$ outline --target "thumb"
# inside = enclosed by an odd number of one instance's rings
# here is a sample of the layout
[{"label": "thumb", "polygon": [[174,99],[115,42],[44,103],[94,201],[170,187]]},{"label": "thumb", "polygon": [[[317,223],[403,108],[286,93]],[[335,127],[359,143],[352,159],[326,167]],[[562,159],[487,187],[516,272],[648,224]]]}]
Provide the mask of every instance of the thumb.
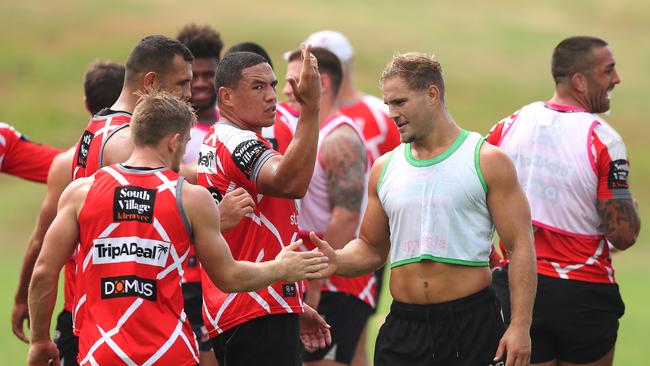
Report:
[{"label": "thumb", "polygon": [[323,240],[319,237],[312,231],[309,235],[310,239],[314,244],[320,248],[327,244],[327,242]]},{"label": "thumb", "polygon": [[499,344],[495,357],[494,357],[493,361],[496,361],[501,360],[506,347],[506,343],[504,339],[502,338]]},{"label": "thumb", "polygon": [[302,239],[300,239],[294,242],[293,242],[287,246],[282,250],[286,251],[296,251],[296,249],[300,248],[303,242]]}]

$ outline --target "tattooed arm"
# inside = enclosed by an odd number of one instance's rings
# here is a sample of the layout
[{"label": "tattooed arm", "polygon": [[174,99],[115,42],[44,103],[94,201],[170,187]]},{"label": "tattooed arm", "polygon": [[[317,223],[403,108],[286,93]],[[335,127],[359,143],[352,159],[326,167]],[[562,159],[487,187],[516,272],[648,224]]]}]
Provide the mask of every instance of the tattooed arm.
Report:
[{"label": "tattooed arm", "polygon": [[638,214],[636,202],[633,198],[615,199],[605,200],[597,200],[597,208],[601,221],[601,228],[607,239],[619,250],[624,250],[632,246],[636,241],[640,228],[640,219]]},{"label": "tattooed arm", "polygon": [[366,149],[358,135],[350,126],[342,125],[333,131],[323,142],[321,149],[320,159],[327,177],[327,188],[330,206],[332,213],[331,219],[325,234],[325,240],[336,249],[342,248],[348,242],[354,238],[360,219],[361,206],[365,192],[367,163]]}]

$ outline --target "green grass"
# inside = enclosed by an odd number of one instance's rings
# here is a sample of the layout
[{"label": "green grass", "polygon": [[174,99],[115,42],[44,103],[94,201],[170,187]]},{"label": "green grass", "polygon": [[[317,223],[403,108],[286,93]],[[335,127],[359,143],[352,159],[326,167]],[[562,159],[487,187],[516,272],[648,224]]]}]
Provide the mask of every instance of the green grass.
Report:
[{"label": "green grass", "polygon": [[[457,122],[466,128],[486,132],[493,123],[528,102],[549,98],[552,92],[549,64],[551,50],[563,37],[576,34],[592,34],[608,39],[614,52],[622,84],[615,89],[612,114],[606,117],[626,139],[632,166],[632,186],[644,219],[650,217],[650,190],[644,189],[650,182],[650,146],[647,142],[650,130],[645,111],[649,96],[650,68],[650,8],[644,0],[620,0],[478,1],[352,1],[302,2],[279,0],[273,2],[195,1],[190,3],[168,0],[128,1],[124,0],[58,1],[26,0],[0,3],[0,101],[0,120],[9,122],[34,139],[63,148],[69,146],[78,136],[87,118],[82,106],[82,78],[86,65],[96,58],[124,61],[131,47],[144,35],[156,33],[173,36],[187,22],[208,23],[220,30],[227,47],[240,41],[255,41],[266,47],[274,60],[279,80],[283,80],[282,52],[292,49],[312,31],[329,28],[340,30],[350,38],[356,50],[356,78],[364,90],[379,95],[377,77],[393,53],[415,50],[436,53],[443,66],[447,87],[447,106]],[[43,187],[8,177],[0,177],[1,210],[0,215],[0,285],[0,341],[1,365],[25,364],[26,347],[14,338],[10,330],[10,311],[22,254],[44,191]],[[637,245],[627,252],[616,255],[617,276],[627,308],[621,323],[615,365],[642,365],[650,360],[647,337],[650,321],[647,281],[650,271],[646,263],[650,259],[649,236],[643,231]],[[370,321],[371,334],[375,333],[387,312],[389,301],[383,301],[378,315]],[[375,337],[370,336],[369,348]]]}]

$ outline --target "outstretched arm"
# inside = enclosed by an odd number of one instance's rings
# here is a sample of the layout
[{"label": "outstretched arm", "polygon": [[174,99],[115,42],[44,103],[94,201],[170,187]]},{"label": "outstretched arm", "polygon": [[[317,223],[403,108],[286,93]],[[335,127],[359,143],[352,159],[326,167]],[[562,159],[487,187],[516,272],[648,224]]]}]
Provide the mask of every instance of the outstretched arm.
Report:
[{"label": "outstretched arm", "polygon": [[14,304],[12,312],[12,329],[14,334],[21,340],[28,343],[29,341],[24,332],[23,325],[24,321],[29,319],[27,300],[29,283],[31,278],[36,260],[40,252],[45,235],[56,215],[58,202],[62,192],[71,180],[71,171],[72,161],[74,154],[74,148],[69,150],[55,157],[52,163],[47,180],[47,192],[40,208],[35,227],[30,238],[20,271],[18,287],[15,295]]},{"label": "outstretched arm", "polygon": [[83,178],[72,183],[63,193],[59,202],[57,215],[46,234],[42,248],[35,265],[29,289],[29,305],[31,329],[31,340],[28,361],[30,365],[45,364],[50,359],[58,360],[58,354],[55,347],[50,338],[49,332],[53,309],[56,301],[58,276],[62,267],[71,257],[79,236],[77,217],[78,212],[84,201],[88,190],[92,182],[92,178]]},{"label": "outstretched arm", "polygon": [[311,279],[320,277],[319,271],[327,266],[327,258],[317,251],[305,252],[296,252],[302,242],[292,243],[283,249],[274,260],[258,263],[243,261],[235,261],[225,240],[220,232],[219,224],[220,220],[218,209],[211,197],[209,192],[202,187],[186,184],[183,188],[183,205],[192,227],[197,255],[206,272],[215,285],[225,292],[243,292],[257,290],[279,281],[293,282],[304,278]]},{"label": "outstretched arm", "polygon": [[311,46],[307,45],[302,50],[303,64],[299,81],[289,79],[296,100],[301,104],[301,111],[295,134],[284,155],[279,155],[272,157],[264,163],[257,178],[257,185],[259,193],[288,198],[300,198],[305,195],[312,176],[315,163],[319,129],[319,123],[320,97],[321,93],[320,80],[316,59],[310,52]]},{"label": "outstretched arm", "polygon": [[509,282],[511,298],[511,322],[499,345],[495,359],[501,359],[504,351],[507,351],[507,365],[528,364],[531,350],[530,329],[532,318],[532,310],[537,286],[536,265],[530,210],[528,202],[522,189],[518,182],[516,173],[513,163],[507,155],[497,148],[489,144],[485,144],[481,147],[480,156],[480,165],[488,188],[487,203],[499,236],[505,247],[510,259],[509,270]]}]

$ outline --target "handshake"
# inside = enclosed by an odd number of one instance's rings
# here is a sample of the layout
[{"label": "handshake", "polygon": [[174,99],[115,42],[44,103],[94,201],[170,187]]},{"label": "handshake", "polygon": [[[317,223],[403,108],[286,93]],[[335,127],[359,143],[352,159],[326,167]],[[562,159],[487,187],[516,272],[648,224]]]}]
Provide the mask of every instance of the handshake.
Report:
[{"label": "handshake", "polygon": [[310,280],[323,279],[328,277],[335,273],[336,269],[336,253],[326,241],[320,239],[315,233],[311,232],[310,237],[311,242],[317,247],[310,251],[300,251],[300,248],[303,243],[302,239],[298,240],[283,248],[274,260],[277,272],[277,277],[282,281],[293,282],[305,279]]}]

